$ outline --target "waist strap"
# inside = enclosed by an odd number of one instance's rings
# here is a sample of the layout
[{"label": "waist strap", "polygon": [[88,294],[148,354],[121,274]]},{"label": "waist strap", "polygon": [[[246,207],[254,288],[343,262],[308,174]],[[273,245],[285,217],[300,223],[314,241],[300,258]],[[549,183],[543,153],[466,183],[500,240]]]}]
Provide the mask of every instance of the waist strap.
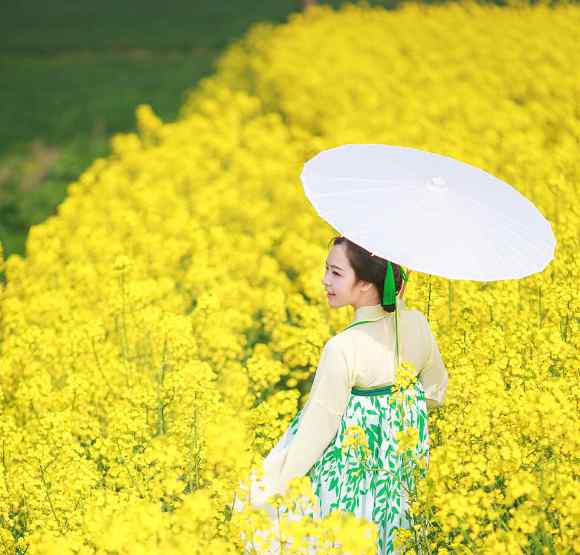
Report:
[{"label": "waist strap", "polygon": [[371,387],[367,388],[359,387],[354,387],[350,390],[352,395],[367,396],[382,395],[387,394],[391,394],[392,390],[392,385],[383,385],[381,386]]}]

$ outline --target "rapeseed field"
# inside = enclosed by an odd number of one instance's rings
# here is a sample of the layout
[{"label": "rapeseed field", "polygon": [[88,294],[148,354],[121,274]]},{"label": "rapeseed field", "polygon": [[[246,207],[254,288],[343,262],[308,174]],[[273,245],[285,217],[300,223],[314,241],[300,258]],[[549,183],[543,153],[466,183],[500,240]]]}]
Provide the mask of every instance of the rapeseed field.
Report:
[{"label": "rapeseed field", "polygon": [[[323,343],[351,320],[351,308],[329,310],[321,283],[328,241],[336,233],[313,212],[298,181],[303,163],[319,151],[345,143],[372,142],[417,147],[458,158],[502,178],[528,197],[551,222],[557,241],[555,257],[542,273],[519,280],[485,283],[446,280],[413,272],[406,290],[407,305],[427,314],[449,372],[449,388],[444,406],[430,412],[431,454],[428,473],[413,504],[416,527],[399,535],[402,553],[571,553],[580,551],[578,465],[579,280],[580,144],[580,7],[573,4],[495,7],[466,2],[433,6],[409,3],[394,11],[353,4],[338,10],[316,6],[280,25],[259,24],[224,53],[214,74],[189,92],[176,122],[163,123],[146,104],[136,108],[139,133],[115,135],[112,156],[96,160],[70,187],[56,215],[30,230],[25,256],[0,257],[6,280],[0,291],[0,551],[7,554],[217,554],[261,551],[259,530],[269,526],[267,514],[248,508],[232,513],[240,483],[275,443],[305,398]],[[335,514],[326,520],[281,520],[278,533],[288,553],[306,553],[305,538],[318,538],[317,553],[374,554],[374,527],[347,515]],[[312,494],[304,480],[296,480],[285,500],[299,510]],[[395,197],[384,218],[397,208]]]}]

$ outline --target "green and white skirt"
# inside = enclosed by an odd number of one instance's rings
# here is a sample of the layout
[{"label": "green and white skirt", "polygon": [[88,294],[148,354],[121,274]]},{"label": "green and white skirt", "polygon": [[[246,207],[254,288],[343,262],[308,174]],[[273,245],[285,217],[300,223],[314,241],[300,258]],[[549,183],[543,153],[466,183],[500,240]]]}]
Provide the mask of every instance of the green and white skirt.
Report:
[{"label": "green and white skirt", "polygon": [[[319,459],[308,472],[319,506],[321,518],[336,510],[353,513],[376,523],[378,528],[377,553],[381,555],[394,553],[394,533],[397,528],[409,528],[411,523],[407,514],[409,497],[415,490],[417,480],[425,476],[428,464],[429,450],[428,415],[422,383],[418,379],[403,391],[395,392],[392,385],[375,388],[353,388],[346,408],[335,436]],[[290,443],[297,430],[300,415],[300,411],[292,420],[286,434],[286,441]]]}]

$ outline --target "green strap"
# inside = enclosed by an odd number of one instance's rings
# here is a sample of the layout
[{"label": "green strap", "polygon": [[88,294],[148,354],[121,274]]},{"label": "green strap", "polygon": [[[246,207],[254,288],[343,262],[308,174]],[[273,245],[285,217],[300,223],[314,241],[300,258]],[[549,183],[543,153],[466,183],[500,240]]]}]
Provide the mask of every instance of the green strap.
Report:
[{"label": "green strap", "polygon": [[399,337],[398,315],[398,311],[395,304],[395,324],[396,354],[396,368],[398,368],[400,364],[399,343],[400,342]]},{"label": "green strap", "polygon": [[356,325],[366,323],[375,322],[385,317],[383,316],[381,316],[376,319],[370,320],[362,320],[353,322],[345,327],[340,331],[345,331],[345,330],[350,328]]}]

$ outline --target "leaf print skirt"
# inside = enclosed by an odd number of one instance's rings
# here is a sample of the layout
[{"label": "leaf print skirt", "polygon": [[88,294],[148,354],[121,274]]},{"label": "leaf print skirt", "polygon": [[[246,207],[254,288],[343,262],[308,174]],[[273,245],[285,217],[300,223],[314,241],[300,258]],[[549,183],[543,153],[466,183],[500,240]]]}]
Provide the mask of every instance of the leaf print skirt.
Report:
[{"label": "leaf print skirt", "polygon": [[[337,433],[322,455],[308,472],[320,509],[320,516],[324,517],[334,510],[341,510],[375,522],[378,528],[377,553],[381,555],[394,553],[394,533],[397,528],[410,528],[410,521],[407,514],[409,497],[415,490],[416,480],[425,476],[428,464],[429,450],[428,418],[424,391],[421,382],[417,379],[405,389],[396,391],[391,385],[368,389],[353,388]],[[296,431],[299,414],[295,416],[288,431],[290,435]]]}]

